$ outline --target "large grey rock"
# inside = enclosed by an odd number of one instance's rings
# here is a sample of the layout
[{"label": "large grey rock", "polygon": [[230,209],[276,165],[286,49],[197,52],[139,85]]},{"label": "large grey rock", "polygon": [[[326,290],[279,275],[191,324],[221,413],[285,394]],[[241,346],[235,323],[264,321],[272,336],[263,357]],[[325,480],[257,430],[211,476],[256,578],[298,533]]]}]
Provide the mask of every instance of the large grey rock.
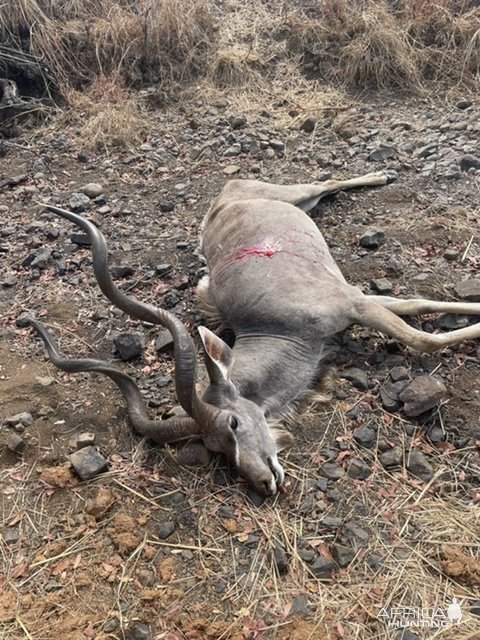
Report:
[{"label": "large grey rock", "polygon": [[470,301],[476,302],[480,301],[480,278],[469,278],[455,284],[454,288],[457,295],[462,299]]},{"label": "large grey rock", "polygon": [[399,394],[399,398],[404,404],[404,410],[407,415],[412,417],[418,416],[437,405],[441,400],[447,396],[448,392],[447,388],[443,382],[436,376],[423,375],[416,378]]}]

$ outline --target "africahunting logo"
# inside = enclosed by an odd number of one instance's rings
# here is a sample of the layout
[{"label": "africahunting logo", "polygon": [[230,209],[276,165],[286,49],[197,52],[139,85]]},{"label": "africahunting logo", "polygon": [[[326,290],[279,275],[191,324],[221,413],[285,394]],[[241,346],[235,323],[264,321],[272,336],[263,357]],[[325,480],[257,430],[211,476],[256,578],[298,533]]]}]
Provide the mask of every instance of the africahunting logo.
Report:
[{"label": "africahunting logo", "polygon": [[386,625],[390,628],[421,627],[428,628],[442,628],[449,627],[460,624],[463,616],[460,604],[454,596],[451,603],[446,609],[441,607],[422,608],[410,607],[406,606],[398,607],[382,608],[379,613],[379,617],[383,618]]}]

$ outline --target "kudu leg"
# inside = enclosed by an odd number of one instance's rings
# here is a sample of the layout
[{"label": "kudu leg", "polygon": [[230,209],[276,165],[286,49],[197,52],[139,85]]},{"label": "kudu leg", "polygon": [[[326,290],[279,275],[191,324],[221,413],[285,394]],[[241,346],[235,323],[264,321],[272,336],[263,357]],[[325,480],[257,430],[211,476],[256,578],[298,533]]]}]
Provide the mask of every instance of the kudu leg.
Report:
[{"label": "kudu leg", "polygon": [[266,200],[280,201],[295,205],[307,213],[316,206],[319,201],[327,195],[342,190],[366,186],[382,186],[397,179],[396,171],[381,171],[346,180],[329,180],[319,183],[288,185],[279,185],[251,180],[234,180],[226,184],[220,196],[220,200],[232,201],[258,198]]},{"label": "kudu leg", "polygon": [[466,340],[480,338],[480,323],[461,329],[439,334],[432,334],[415,329],[405,322],[392,311],[366,296],[354,303],[354,315],[353,322],[375,329],[395,339],[420,352],[429,353],[457,344]]},{"label": "kudu leg", "polygon": [[394,297],[373,295],[366,297],[370,300],[400,316],[405,315],[419,315],[431,313],[447,313],[471,315],[480,315],[480,303],[435,301],[427,299],[399,299]]}]

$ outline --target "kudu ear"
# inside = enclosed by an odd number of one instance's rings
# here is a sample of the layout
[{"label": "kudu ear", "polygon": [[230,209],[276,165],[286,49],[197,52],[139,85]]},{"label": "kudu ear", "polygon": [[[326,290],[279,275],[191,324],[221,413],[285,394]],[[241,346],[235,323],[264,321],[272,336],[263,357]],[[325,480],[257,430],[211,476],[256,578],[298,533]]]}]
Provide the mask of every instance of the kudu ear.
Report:
[{"label": "kudu ear", "polygon": [[213,385],[230,383],[230,376],[233,363],[233,352],[229,346],[220,338],[205,327],[201,326],[198,328],[205,351],[205,362],[210,381]]}]

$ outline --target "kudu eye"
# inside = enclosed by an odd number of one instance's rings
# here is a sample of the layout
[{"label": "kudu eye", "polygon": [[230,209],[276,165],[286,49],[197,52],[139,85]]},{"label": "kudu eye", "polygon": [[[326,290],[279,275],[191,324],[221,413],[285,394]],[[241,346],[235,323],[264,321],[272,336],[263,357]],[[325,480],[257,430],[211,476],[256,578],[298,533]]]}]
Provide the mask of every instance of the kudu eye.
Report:
[{"label": "kudu eye", "polygon": [[234,416],[233,415],[229,417],[229,425],[231,428],[231,429],[235,431],[238,427],[238,419]]}]

